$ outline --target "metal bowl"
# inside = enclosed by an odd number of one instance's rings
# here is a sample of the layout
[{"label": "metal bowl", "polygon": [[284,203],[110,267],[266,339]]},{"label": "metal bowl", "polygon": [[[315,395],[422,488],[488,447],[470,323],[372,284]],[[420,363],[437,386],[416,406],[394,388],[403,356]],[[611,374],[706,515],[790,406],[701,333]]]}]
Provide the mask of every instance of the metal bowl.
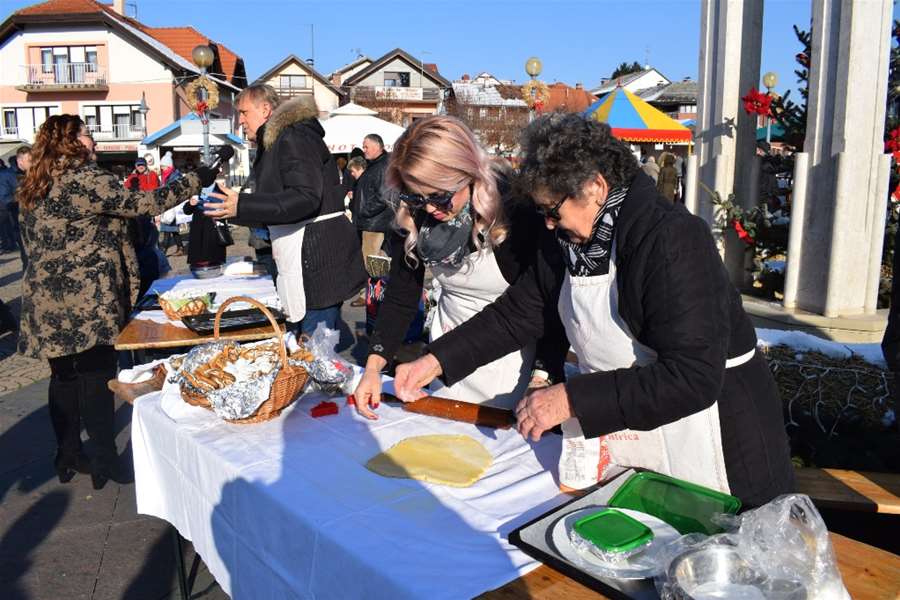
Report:
[{"label": "metal bowl", "polygon": [[223,274],[223,268],[221,264],[220,265],[192,266],[190,270],[194,277],[198,279],[208,279],[218,277]]},{"label": "metal bowl", "polygon": [[797,582],[781,580],[771,580],[757,571],[745,560],[740,556],[735,547],[724,545],[708,545],[687,552],[676,558],[671,564],[668,571],[668,578],[676,598],[687,600],[704,600],[716,598],[726,598],[744,600],[762,600],[766,599],[791,600],[806,600],[806,588]]}]

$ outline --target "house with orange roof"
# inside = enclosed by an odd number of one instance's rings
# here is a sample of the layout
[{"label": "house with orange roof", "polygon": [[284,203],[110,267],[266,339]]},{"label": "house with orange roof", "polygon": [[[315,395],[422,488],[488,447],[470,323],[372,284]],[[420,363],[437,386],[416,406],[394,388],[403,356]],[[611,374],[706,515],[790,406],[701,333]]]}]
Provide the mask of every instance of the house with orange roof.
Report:
[{"label": "house with orange roof", "polygon": [[[171,126],[191,114],[183,85],[197,77],[201,70],[192,62],[191,53],[195,46],[205,44],[213,50],[214,62],[207,72],[219,88],[219,104],[210,117],[226,120],[230,135],[233,130],[235,97],[247,83],[243,59],[230,49],[190,27],[150,27],[125,14],[125,0],[107,4],[93,0],[49,0],[17,10],[0,23],[0,142],[31,143],[38,128],[51,114],[80,114],[94,134],[99,162],[108,167],[118,164],[131,166],[138,153],[147,151],[141,142],[148,135]],[[196,155],[196,149],[182,148],[183,156]],[[141,112],[142,100],[147,109],[146,120]]]},{"label": "house with orange roof", "polygon": [[548,86],[549,90],[549,99],[545,105],[543,110],[546,112],[561,111],[566,112],[582,112],[597,100],[597,97],[584,89],[582,84],[578,83],[573,87],[561,82],[557,82]]}]

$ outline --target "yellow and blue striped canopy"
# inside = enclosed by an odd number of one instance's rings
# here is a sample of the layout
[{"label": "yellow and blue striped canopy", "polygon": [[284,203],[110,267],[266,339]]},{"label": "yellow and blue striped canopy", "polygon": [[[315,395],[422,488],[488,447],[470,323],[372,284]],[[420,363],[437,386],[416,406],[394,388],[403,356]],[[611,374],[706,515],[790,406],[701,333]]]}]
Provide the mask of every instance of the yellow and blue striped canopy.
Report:
[{"label": "yellow and blue striped canopy", "polygon": [[616,137],[625,141],[662,143],[689,142],[692,138],[692,133],[688,128],[663,113],[621,86],[616,89],[600,98],[583,112],[585,117],[607,123]]}]

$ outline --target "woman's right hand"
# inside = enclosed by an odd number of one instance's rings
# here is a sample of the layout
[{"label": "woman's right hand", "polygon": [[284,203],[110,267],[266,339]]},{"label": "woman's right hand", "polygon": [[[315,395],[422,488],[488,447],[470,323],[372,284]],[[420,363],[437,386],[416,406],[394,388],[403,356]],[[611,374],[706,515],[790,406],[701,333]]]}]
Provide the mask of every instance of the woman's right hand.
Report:
[{"label": "woman's right hand", "polygon": [[366,368],[362,377],[354,392],[355,405],[358,413],[371,420],[375,420],[379,418],[370,408],[375,409],[379,407],[382,388],[382,383],[380,371]]}]

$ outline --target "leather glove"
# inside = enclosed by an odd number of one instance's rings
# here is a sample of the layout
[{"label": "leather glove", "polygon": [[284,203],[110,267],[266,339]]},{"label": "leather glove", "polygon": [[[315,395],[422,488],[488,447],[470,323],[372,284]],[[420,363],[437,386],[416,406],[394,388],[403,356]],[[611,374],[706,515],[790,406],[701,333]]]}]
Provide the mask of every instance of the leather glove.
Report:
[{"label": "leather glove", "polygon": [[213,184],[218,176],[219,170],[204,166],[200,166],[194,172],[199,176],[202,187],[207,187]]}]

